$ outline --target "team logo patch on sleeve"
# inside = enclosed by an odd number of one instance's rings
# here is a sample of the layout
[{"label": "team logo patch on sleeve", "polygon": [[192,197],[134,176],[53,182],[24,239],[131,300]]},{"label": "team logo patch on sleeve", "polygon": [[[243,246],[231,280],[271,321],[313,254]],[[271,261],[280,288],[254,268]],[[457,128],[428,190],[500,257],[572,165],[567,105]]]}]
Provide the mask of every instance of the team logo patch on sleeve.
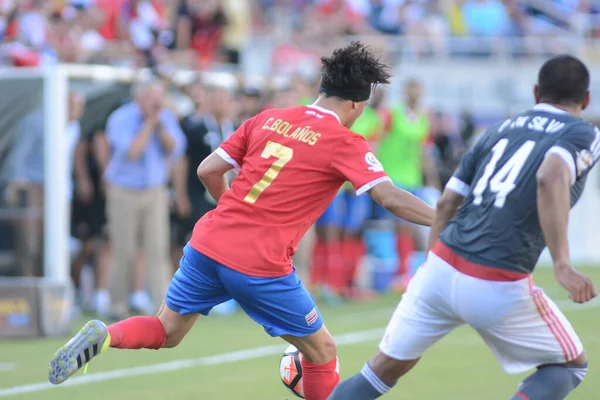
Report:
[{"label": "team logo patch on sleeve", "polygon": [[594,160],[592,153],[587,150],[583,150],[577,153],[576,165],[577,171],[577,176],[579,176],[593,166]]},{"label": "team logo patch on sleeve", "polygon": [[309,326],[313,324],[318,318],[318,313],[316,308],[314,307],[305,317],[306,321]]},{"label": "team logo patch on sleeve", "polygon": [[368,152],[365,156],[365,162],[369,165],[368,169],[371,171],[376,172],[381,172],[385,170],[380,162],[372,152]]}]

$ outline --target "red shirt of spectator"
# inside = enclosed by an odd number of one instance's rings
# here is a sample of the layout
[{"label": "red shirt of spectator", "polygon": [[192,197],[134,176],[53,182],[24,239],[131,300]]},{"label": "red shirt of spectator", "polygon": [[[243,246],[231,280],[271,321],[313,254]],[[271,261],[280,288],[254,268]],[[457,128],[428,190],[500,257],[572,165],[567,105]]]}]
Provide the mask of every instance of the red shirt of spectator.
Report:
[{"label": "red shirt of spectator", "polygon": [[344,0],[329,0],[321,4],[316,10],[321,14],[325,16],[331,16],[332,14],[343,13],[346,19],[353,24],[357,24],[361,22],[361,17],[357,13],[352,10]]}]

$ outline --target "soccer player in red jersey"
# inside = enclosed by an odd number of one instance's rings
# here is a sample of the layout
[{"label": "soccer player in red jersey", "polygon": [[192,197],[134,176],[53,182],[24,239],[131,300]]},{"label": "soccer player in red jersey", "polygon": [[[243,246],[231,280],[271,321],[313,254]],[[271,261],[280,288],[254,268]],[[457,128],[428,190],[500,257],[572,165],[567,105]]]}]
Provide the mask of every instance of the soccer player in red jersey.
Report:
[{"label": "soccer player in red jersey", "polygon": [[[156,317],[144,316],[133,317],[107,327],[100,321],[89,321],[77,335],[55,354],[48,372],[51,383],[61,383],[101,352],[109,348],[130,349],[176,347],[192,327],[200,314],[207,315],[213,306],[234,298],[249,316],[264,327],[268,335],[281,337],[298,348],[303,354],[303,391],[307,400],[325,400],[339,381],[339,369],[335,342],[325,326],[313,299],[295,273],[291,259],[302,236],[324,211],[345,181],[350,181],[359,195],[368,193],[379,203],[396,215],[417,224],[431,225],[434,210],[417,198],[393,185],[364,138],[348,129],[362,112],[375,85],[388,83],[390,75],[387,68],[362,44],[355,42],[322,59],[322,83],[319,96],[314,105],[265,111],[248,120],[225,142],[198,167],[198,176],[219,205],[198,221],[161,307]],[[240,173],[229,189],[224,174],[235,167]]]}]

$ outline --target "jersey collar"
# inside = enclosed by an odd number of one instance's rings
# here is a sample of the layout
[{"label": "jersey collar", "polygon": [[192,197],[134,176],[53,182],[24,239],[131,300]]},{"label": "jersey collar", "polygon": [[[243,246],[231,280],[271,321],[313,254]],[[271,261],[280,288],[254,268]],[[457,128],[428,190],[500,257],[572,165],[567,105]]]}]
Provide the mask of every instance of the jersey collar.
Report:
[{"label": "jersey collar", "polygon": [[341,121],[339,117],[336,113],[332,111],[319,106],[312,104],[314,105],[309,105],[306,107],[311,108],[317,110],[325,114],[328,114],[334,116],[341,124]]},{"label": "jersey collar", "polygon": [[556,114],[569,114],[568,112],[560,109],[556,107],[549,104],[544,103],[540,103],[536,105],[533,108],[534,111],[541,111]]}]

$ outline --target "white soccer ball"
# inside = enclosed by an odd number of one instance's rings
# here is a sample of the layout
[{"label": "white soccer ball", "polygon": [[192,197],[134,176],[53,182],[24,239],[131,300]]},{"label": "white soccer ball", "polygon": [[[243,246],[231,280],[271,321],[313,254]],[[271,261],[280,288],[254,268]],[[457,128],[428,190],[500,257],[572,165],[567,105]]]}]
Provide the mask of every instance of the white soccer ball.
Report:
[{"label": "white soccer ball", "polygon": [[296,347],[291,344],[285,351],[280,362],[280,378],[286,388],[287,388],[298,397],[304,399],[302,380],[302,368],[301,363],[302,359],[302,355]]}]

